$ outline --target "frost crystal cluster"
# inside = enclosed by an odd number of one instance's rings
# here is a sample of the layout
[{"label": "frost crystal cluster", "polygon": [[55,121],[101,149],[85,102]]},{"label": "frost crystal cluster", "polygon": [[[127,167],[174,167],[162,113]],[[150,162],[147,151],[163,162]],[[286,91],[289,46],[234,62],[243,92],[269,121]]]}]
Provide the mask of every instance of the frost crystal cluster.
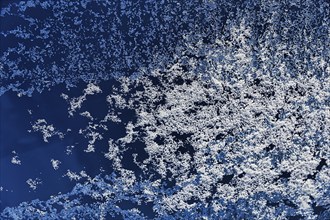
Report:
[{"label": "frost crystal cluster", "polygon": [[[101,165],[99,174],[93,176],[84,170],[76,172],[65,168],[66,161],[50,158],[51,172],[59,172],[64,169],[63,178],[68,178],[76,184],[71,191],[52,196],[47,200],[36,200],[24,202],[15,207],[6,207],[0,216],[10,219],[221,219],[330,219],[330,2],[325,0],[283,1],[262,0],[146,1],[50,1],[29,0],[11,4],[1,9],[1,23],[16,19],[0,29],[1,39],[10,40],[10,44],[1,46],[0,95],[11,90],[20,95],[33,95],[62,83],[67,87],[59,95],[66,104],[67,120],[84,125],[78,129],[63,128],[60,122],[46,123],[47,115],[36,115],[41,118],[31,123],[32,131],[41,132],[44,142],[50,142],[55,135],[61,140],[77,134],[87,142],[82,146],[67,145],[59,146],[69,158],[79,149],[87,158],[99,153],[110,164],[107,171]],[[42,183],[40,179],[30,179],[26,181],[33,192]],[[70,89],[83,82],[84,88],[73,94]],[[15,152],[11,163],[22,164]],[[98,99],[97,105],[89,104]]]}]

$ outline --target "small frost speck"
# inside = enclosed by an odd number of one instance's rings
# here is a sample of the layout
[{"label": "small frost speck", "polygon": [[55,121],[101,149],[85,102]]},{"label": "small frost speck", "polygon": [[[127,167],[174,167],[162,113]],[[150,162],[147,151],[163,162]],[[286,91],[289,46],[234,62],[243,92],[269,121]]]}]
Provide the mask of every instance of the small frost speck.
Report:
[{"label": "small frost speck", "polygon": [[29,186],[31,189],[35,190],[37,189],[38,185],[42,184],[42,182],[39,178],[35,178],[34,180],[30,178],[30,180],[29,178],[26,182]]},{"label": "small frost speck", "polygon": [[57,170],[59,167],[59,166],[61,163],[59,160],[51,159],[51,163],[53,168],[55,169],[53,170]]},{"label": "small frost speck", "polygon": [[11,152],[14,154],[14,155],[11,160],[11,162],[12,164],[21,165],[21,161],[18,156],[16,152],[14,151]]}]

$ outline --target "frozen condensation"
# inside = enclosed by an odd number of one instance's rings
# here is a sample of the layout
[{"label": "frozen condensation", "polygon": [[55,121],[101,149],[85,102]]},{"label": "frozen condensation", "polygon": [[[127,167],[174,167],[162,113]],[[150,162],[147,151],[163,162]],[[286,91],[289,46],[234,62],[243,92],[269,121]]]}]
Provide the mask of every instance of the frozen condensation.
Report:
[{"label": "frozen condensation", "polygon": [[[61,96],[67,103],[68,116],[74,120],[86,119],[86,126],[66,134],[56,130],[57,124],[48,124],[44,118],[32,123],[33,131],[41,132],[45,143],[53,136],[62,137],[76,133],[86,140],[87,146],[68,146],[64,150],[71,158],[74,154],[73,150],[82,151],[87,157],[99,153],[111,163],[112,173],[103,173],[101,166],[99,175],[91,176],[88,172],[66,169],[63,160],[61,166],[67,172],[62,174],[77,184],[70,192],[56,195],[44,201],[36,200],[22,203],[18,206],[5,208],[1,215],[5,218],[22,219],[211,219],[330,219],[330,63],[330,9],[329,2],[324,0],[288,1],[150,1],[29,1],[2,7],[0,17],[8,20],[12,15],[23,23],[1,31],[2,39],[14,38],[14,44],[3,49],[0,60],[1,95],[10,89],[20,94],[33,95],[34,89],[40,92],[62,82],[69,88],[77,85],[80,80],[87,84],[79,96],[64,91]],[[93,107],[87,106],[87,101],[101,97],[108,111],[101,116],[93,117]],[[33,191],[41,181],[37,179],[26,181]],[[27,13],[32,9],[48,12],[39,16]],[[116,135],[116,126],[123,129],[124,135]],[[52,159],[52,166],[56,170],[60,162]]]}]

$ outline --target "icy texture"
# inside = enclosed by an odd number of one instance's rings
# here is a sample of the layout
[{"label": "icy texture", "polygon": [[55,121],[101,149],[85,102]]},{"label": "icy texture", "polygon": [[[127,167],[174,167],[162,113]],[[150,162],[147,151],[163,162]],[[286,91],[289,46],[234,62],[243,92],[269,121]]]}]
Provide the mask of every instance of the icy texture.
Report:
[{"label": "icy texture", "polygon": [[42,184],[42,182],[39,178],[33,179],[29,178],[31,179],[29,179],[25,182],[28,184],[31,189],[36,190],[38,185]]},{"label": "icy texture", "polygon": [[159,1],[107,1],[101,0],[89,1],[51,1],[28,0],[24,1],[1,8],[0,16],[2,24],[0,35],[2,41],[0,59],[1,66],[0,71],[0,95],[9,90],[15,90],[20,94],[32,95],[34,90],[40,91],[59,83],[64,83],[69,87],[75,86],[78,81],[82,80],[86,82],[131,74],[142,66],[148,66],[158,54],[166,54],[169,60],[175,51],[177,42],[182,40],[182,35],[189,30],[198,30],[208,22],[209,26],[211,22],[204,19],[204,14],[212,10],[196,2],[184,1],[177,1],[170,3]]},{"label": "icy texture", "polygon": [[13,156],[11,160],[11,162],[12,164],[21,165],[21,159],[20,161],[19,157],[15,151],[12,151]]},{"label": "icy texture", "polygon": [[55,130],[54,126],[52,124],[48,125],[47,121],[44,119],[38,119],[32,126],[32,128],[34,132],[41,132],[43,137],[44,142],[48,142],[48,138],[50,138],[54,136],[58,136],[59,138],[63,138],[64,136],[64,134],[62,132]]},{"label": "icy texture", "polygon": [[[36,200],[3,210],[2,217],[17,219],[219,219],[330,219],[330,65],[329,3],[322,1],[209,1],[186,3],[179,1],[172,3],[123,1],[119,4],[103,1],[65,3],[60,1],[43,3],[29,1],[0,11],[3,17],[17,16],[34,25],[40,34],[31,33],[22,27],[2,32],[2,36],[16,35],[17,45],[3,53],[4,69],[2,79],[11,81],[2,87],[2,92],[10,89],[30,95],[35,88],[39,90],[63,82],[72,87],[80,78],[88,83],[80,96],[71,97],[65,93],[61,95],[68,103],[68,117],[82,116],[88,120],[87,126],[78,132],[89,141],[84,150],[86,154],[96,152],[106,139],[109,149],[103,156],[112,162],[113,173],[91,177],[83,171],[79,172],[67,171],[65,176],[78,183],[70,193],[56,195],[45,201]],[[100,117],[95,117],[92,112],[81,109],[85,102],[106,92],[108,112]],[[42,131],[45,142],[53,135],[64,135],[42,119],[32,125],[35,131]],[[44,19],[30,18],[23,14],[30,8],[48,10],[52,13]],[[125,129],[125,136],[117,137],[106,135],[113,133],[112,124],[122,124]],[[23,39],[41,39],[44,44],[37,52],[32,52],[36,46],[24,43]],[[111,79],[111,89],[98,83],[100,79]],[[47,65],[33,66],[33,59],[38,60],[44,59]],[[28,59],[29,65],[19,65],[22,58]],[[54,158],[51,162],[54,169],[60,164]],[[35,190],[36,184],[31,178],[28,184]],[[129,117],[124,112],[133,112],[135,117]],[[60,51],[65,58],[56,60]],[[83,32],[87,28],[92,28],[93,32]],[[70,154],[72,147],[68,147],[66,152]],[[28,89],[24,88],[23,81],[27,84]],[[72,18],[72,25],[67,19]]]}]

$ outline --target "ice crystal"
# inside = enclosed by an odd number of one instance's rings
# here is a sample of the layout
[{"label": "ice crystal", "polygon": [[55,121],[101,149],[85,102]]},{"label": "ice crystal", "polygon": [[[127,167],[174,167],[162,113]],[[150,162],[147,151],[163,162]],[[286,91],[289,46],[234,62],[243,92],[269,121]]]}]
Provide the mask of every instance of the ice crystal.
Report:
[{"label": "ice crystal", "polygon": [[61,163],[59,160],[51,159],[51,163],[53,168],[55,169],[53,170],[57,170],[59,167],[59,166]]},{"label": "ice crystal", "polygon": [[31,189],[36,190],[38,186],[38,185],[42,184],[42,182],[39,178],[31,179],[31,178],[26,181],[26,182],[29,186]]},{"label": "ice crystal", "polygon": [[[25,219],[230,219],[330,219],[330,141],[330,103],[329,4],[326,0],[312,1],[166,1],[30,1],[10,4],[1,9],[1,18],[8,20],[13,16],[23,23],[1,29],[1,39],[13,38],[12,46],[1,46],[0,95],[11,89],[21,95],[33,95],[34,90],[41,92],[63,82],[68,89],[61,94],[72,122],[79,124],[79,128],[67,128],[67,135],[57,129],[60,122],[47,123],[46,119],[39,119],[32,124],[33,131],[42,133],[44,142],[51,142],[51,137],[58,136],[62,139],[75,133],[85,141],[70,140],[63,151],[72,158],[79,153],[84,154],[84,165],[100,171],[96,176],[85,170],[67,168],[65,161],[50,159],[55,172],[67,171],[62,174],[77,185],[69,192],[53,196],[46,201],[35,200],[3,209],[2,218]],[[106,172],[96,161],[98,154],[110,164]],[[30,188],[36,191],[41,179],[30,178],[27,182]],[[78,93],[70,90],[82,80],[86,86]],[[31,16],[29,10],[45,11]],[[89,104],[98,99],[97,105]],[[85,163],[90,157],[93,163]]]},{"label": "ice crystal", "polygon": [[32,125],[33,131],[38,132],[40,131],[41,132],[43,136],[43,140],[46,142],[48,142],[48,138],[50,138],[54,136],[59,136],[59,138],[63,138],[64,136],[64,134],[63,133],[56,130],[55,131],[55,127],[52,124],[48,125],[47,121],[44,119],[39,119]]},{"label": "ice crystal", "polygon": [[12,152],[14,155],[11,160],[11,162],[12,164],[21,165],[21,160],[20,160],[18,155],[17,155],[16,151],[12,151]]}]

